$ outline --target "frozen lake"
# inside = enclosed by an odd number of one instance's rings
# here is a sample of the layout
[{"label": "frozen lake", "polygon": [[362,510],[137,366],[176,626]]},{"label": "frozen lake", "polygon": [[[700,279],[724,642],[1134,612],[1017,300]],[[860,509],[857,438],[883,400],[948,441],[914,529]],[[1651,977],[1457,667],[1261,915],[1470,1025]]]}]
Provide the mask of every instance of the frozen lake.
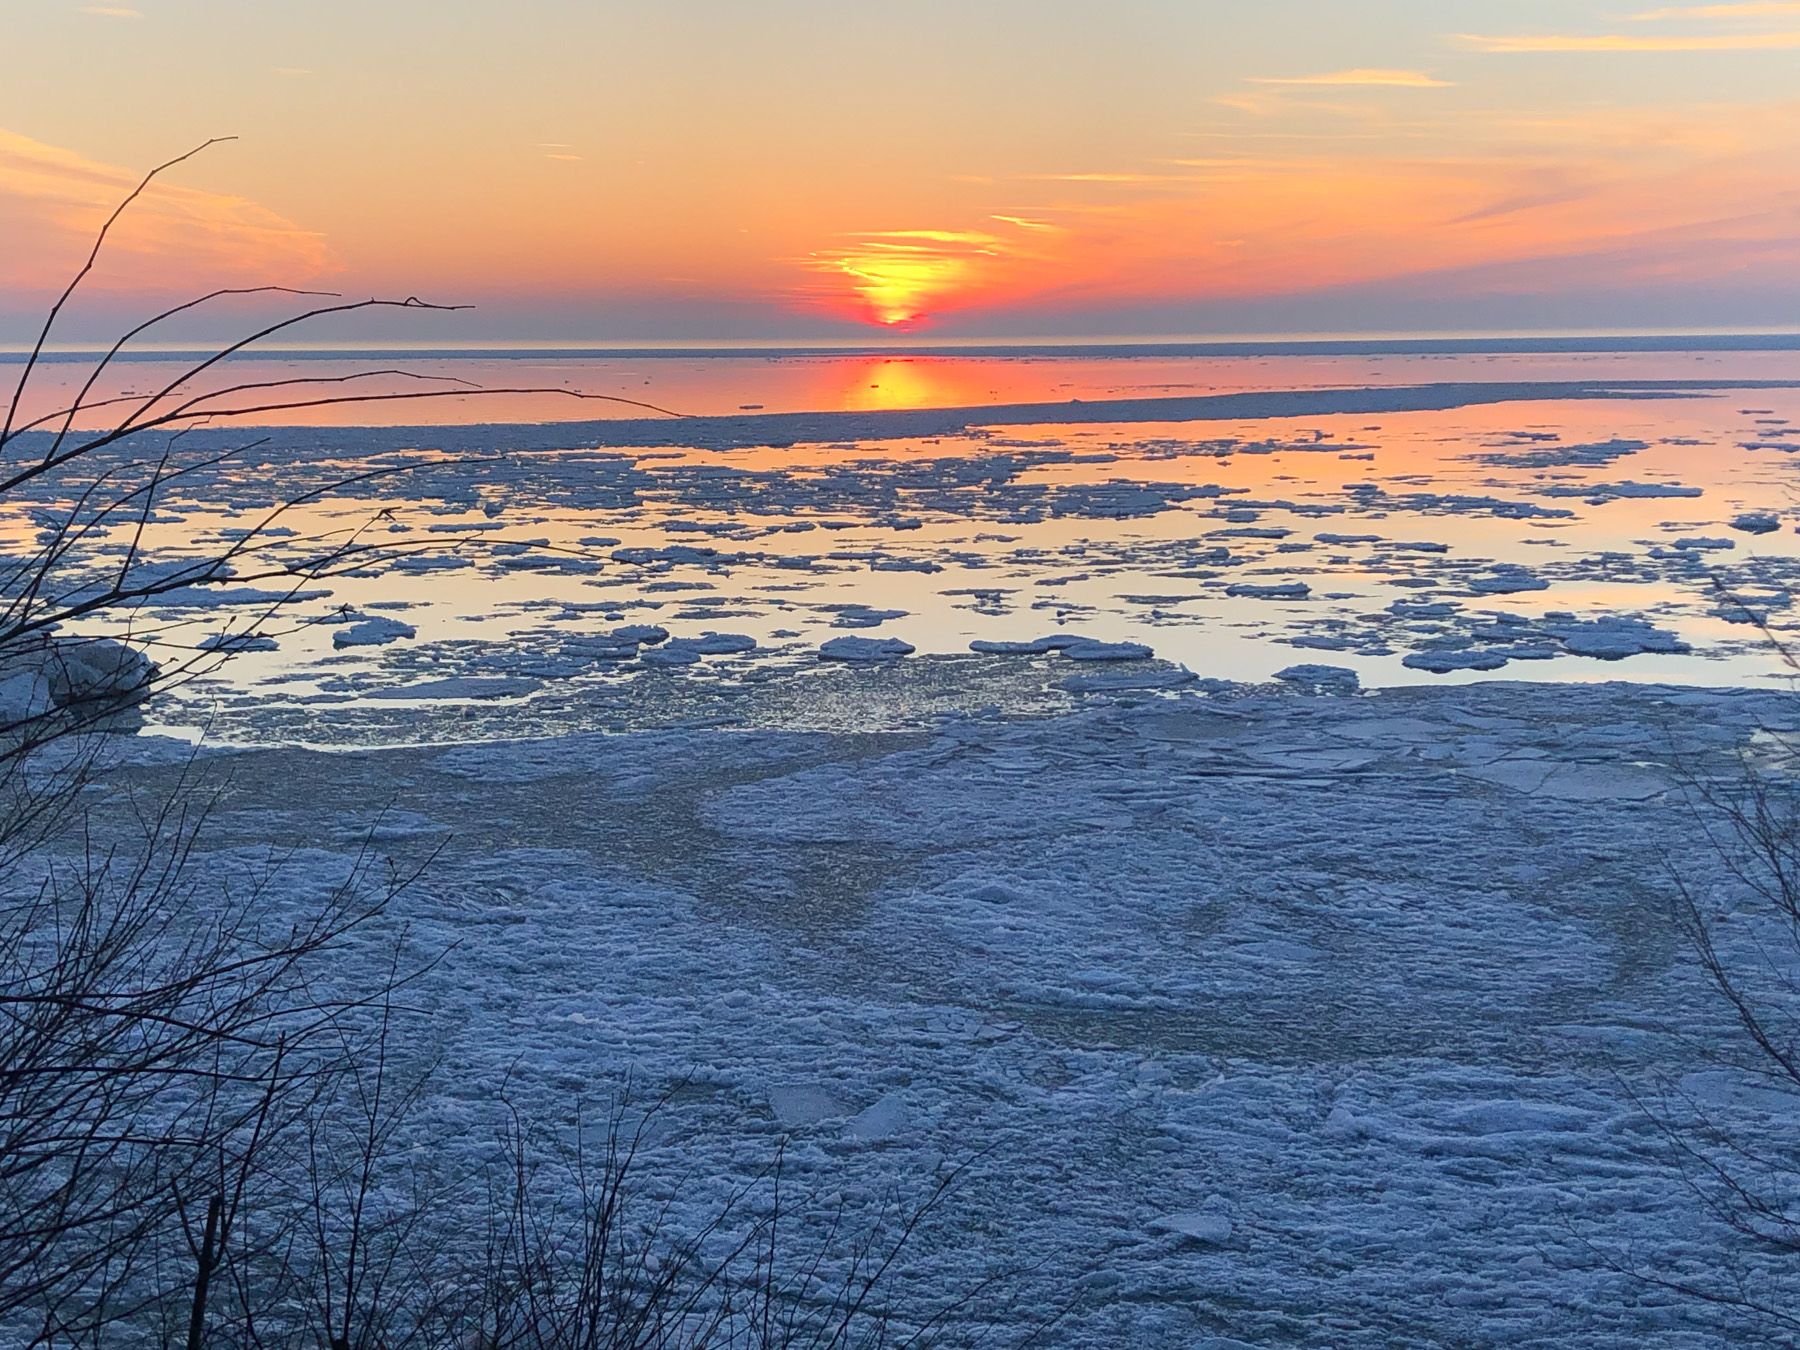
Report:
[{"label": "frozen lake", "polygon": [[[275,479],[301,490],[377,470],[379,475],[284,516],[297,538],[367,528],[407,555],[378,571],[323,580],[259,647],[185,694],[222,735],[253,734],[232,711],[246,706],[299,740],[389,739],[424,704],[487,705],[462,721],[485,735],[567,724],[556,701],[579,706],[581,726],[668,698],[670,681],[727,685],[817,663],[825,643],[846,654],[967,653],[971,645],[1090,641],[1081,656],[1131,656],[1134,643],[1198,677],[1260,682],[1299,662],[1351,668],[1368,688],[1483,677],[1757,684],[1785,671],[1752,617],[1782,629],[1800,541],[1790,507],[1800,433],[1800,351],[1426,351],[1374,348],[1344,352],[1063,349],[1056,354],[652,353],[294,354],[247,364],[233,379],[272,381],[392,368],[497,387],[573,388],[643,400],[685,414],[679,419],[540,393],[321,407],[310,426],[263,427],[270,414],[188,436],[183,451],[237,453],[163,490],[149,537],[157,558],[174,559],[253,525]],[[172,652],[245,630],[267,597],[255,587],[187,591],[151,607]],[[117,366],[117,391],[161,387],[180,367],[159,359]],[[1026,655],[1062,673],[1129,681],[1132,664]],[[413,393],[420,382],[380,376],[360,388]],[[53,363],[44,399],[80,367]]]},{"label": "frozen lake", "polygon": [[[1761,1078],[1670,914],[1676,876],[1702,896],[1728,956],[1766,960],[1791,931],[1719,853],[1719,800],[1697,792],[1741,783],[1742,753],[1797,728],[1778,650],[1797,561],[1800,351],[640,356],[517,354],[405,360],[423,374],[623,394],[684,413],[603,416],[549,394],[392,405],[394,425],[215,426],[178,443],[194,472],[164,485],[144,522],[144,566],[167,575],[246,537],[279,563],[345,538],[379,541],[381,557],[287,592],[253,577],[156,596],[137,630],[176,662],[263,625],[243,654],[151,703],[152,728],[208,741],[197,770],[182,740],[129,741],[85,843],[130,841],[134,805],[197,773],[220,789],[194,858],[207,883],[254,885],[273,922],[303,917],[371,840],[381,856],[430,866],[323,976],[354,992],[402,951],[430,968],[410,990],[407,1056],[443,1062],[398,1144],[409,1164],[478,1167],[491,1149],[500,1093],[546,1121],[626,1090],[666,1101],[644,1150],[646,1201],[696,1231],[780,1157],[798,1195],[792,1230],[830,1249],[948,1167],[966,1166],[895,1274],[902,1319],[993,1276],[1006,1298],[974,1297],[945,1321],[951,1345],[1065,1310],[1049,1344],[1073,1346],[1730,1345],[1763,1330],[1733,1311],[1637,1278],[1645,1270],[1717,1294],[1735,1278],[1780,1291],[1792,1258],[1740,1242],[1685,1178],[1670,1132],[1716,1126],[1795,1176],[1792,1097]],[[339,356],[262,362],[246,379],[351,372]],[[22,542],[56,500],[42,492],[1,524]],[[118,566],[132,530],[96,541],[94,567]],[[270,521],[275,495],[319,494]],[[140,389],[173,367],[126,367]]]}]

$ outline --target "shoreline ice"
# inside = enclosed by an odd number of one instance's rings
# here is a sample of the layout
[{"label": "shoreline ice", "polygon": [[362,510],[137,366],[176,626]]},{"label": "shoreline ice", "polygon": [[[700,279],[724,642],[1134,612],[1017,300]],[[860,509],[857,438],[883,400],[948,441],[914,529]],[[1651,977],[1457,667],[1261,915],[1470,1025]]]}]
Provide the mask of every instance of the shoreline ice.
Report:
[{"label": "shoreline ice", "polygon": [[[1730,1336],[1727,1312],[1676,1308],[1594,1261],[1589,1243],[1684,1269],[1725,1242],[1628,1096],[1677,1081],[1758,1140],[1781,1128],[1744,1079],[1695,1048],[1729,1042],[1732,1022],[1681,950],[1663,910],[1667,850],[1731,905],[1729,877],[1710,868],[1674,766],[1720,773],[1758,727],[1800,727],[1791,697],[1769,692],[1502,683],[1357,692],[1329,667],[1297,667],[1288,692],[1220,684],[1042,716],[981,712],[989,691],[935,657],[889,669],[848,672],[853,682],[946,680],[962,697],[906,730],[662,730],[379,751],[254,750],[229,756],[233,796],[204,841],[201,864],[225,877],[281,848],[300,850],[269,897],[274,918],[341,867],[370,818],[397,804],[405,819],[383,850],[442,853],[381,926],[444,960],[408,999],[430,1010],[430,1047],[454,1066],[427,1100],[418,1135],[450,1161],[480,1148],[489,1093],[503,1077],[524,1109],[553,1112],[579,1096],[687,1085],[660,1125],[648,1164],[700,1179],[671,1200],[674,1220],[692,1222],[785,1140],[788,1184],[843,1198],[853,1216],[948,1159],[971,1166],[906,1274],[943,1290],[980,1278],[997,1241],[1018,1264],[1027,1307],[1076,1302],[1051,1343],[1103,1347],[1196,1345],[1209,1336],[1322,1347],[1541,1340],[1627,1350],[1679,1333]],[[149,788],[180,771],[145,746],[127,781]],[[344,980],[382,958],[375,941],[339,964]]]}]

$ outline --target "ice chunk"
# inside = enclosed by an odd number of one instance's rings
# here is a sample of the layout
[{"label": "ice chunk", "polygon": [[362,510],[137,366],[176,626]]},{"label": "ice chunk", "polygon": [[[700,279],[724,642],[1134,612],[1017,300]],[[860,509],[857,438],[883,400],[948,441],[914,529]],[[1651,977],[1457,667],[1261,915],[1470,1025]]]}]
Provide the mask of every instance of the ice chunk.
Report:
[{"label": "ice chunk", "polygon": [[0,725],[11,726],[40,717],[48,713],[53,705],[48,681],[40,670],[17,670],[0,678]]},{"label": "ice chunk", "polygon": [[1469,583],[1469,589],[1479,594],[1505,594],[1549,589],[1549,582],[1537,576],[1522,566],[1504,565],[1495,568],[1490,576],[1476,578]]},{"label": "ice chunk", "polygon": [[971,650],[978,653],[996,655],[1033,655],[1044,654],[1055,649],[1057,645],[1053,639],[1037,639],[1030,641],[1014,641],[975,639],[969,645]]},{"label": "ice chunk", "polygon": [[894,660],[912,654],[916,648],[898,638],[873,638],[858,636],[844,636],[829,640],[820,646],[819,653],[821,659],[854,662],[874,662]]},{"label": "ice chunk", "polygon": [[1235,1228],[1231,1219],[1222,1212],[1206,1210],[1192,1210],[1165,1214],[1153,1220],[1150,1226],[1155,1231],[1172,1234],[1202,1245],[1221,1245],[1229,1241]]},{"label": "ice chunk", "polygon": [[1779,529],[1780,523],[1779,517],[1773,513],[1761,511],[1751,511],[1738,514],[1730,520],[1731,527],[1743,532],[1758,535],[1772,533]]},{"label": "ice chunk", "polygon": [[1110,643],[1092,639],[1083,639],[1065,646],[1064,655],[1071,660],[1101,662],[1142,660],[1152,656],[1152,649],[1142,644],[1130,642]]},{"label": "ice chunk", "polygon": [[1506,651],[1472,649],[1457,650],[1430,650],[1411,653],[1403,658],[1402,663],[1405,667],[1441,674],[1462,671],[1492,671],[1504,667],[1511,658]]},{"label": "ice chunk", "polygon": [[662,643],[669,638],[669,630],[657,625],[636,624],[622,626],[613,630],[608,636],[617,643],[632,645],[653,645]]},{"label": "ice chunk", "polygon": [[395,619],[379,615],[359,618],[333,633],[333,646],[339,648],[358,646],[383,645],[404,638],[409,639],[417,635],[414,627]]},{"label": "ice chunk", "polygon": [[754,650],[758,645],[755,639],[747,635],[712,632],[706,632],[696,638],[684,638],[675,640],[689,645],[691,649],[703,655],[737,654]]},{"label": "ice chunk", "polygon": [[204,651],[223,651],[235,653],[273,651],[278,649],[278,644],[274,638],[264,635],[247,632],[231,633],[227,632],[210,635],[197,644],[198,649]]},{"label": "ice chunk", "polygon": [[1331,694],[1348,694],[1357,692],[1361,686],[1358,674],[1350,668],[1321,664],[1297,664],[1277,672],[1275,678],[1280,681],[1315,692]]},{"label": "ice chunk", "polygon": [[526,677],[498,676],[493,677],[461,676],[423,681],[407,685],[379,688],[370,691],[369,697],[388,699],[450,700],[514,697],[530,694],[541,687],[540,681]]},{"label": "ice chunk", "polygon": [[1307,599],[1311,594],[1310,586],[1302,582],[1280,583],[1237,583],[1226,588],[1226,594],[1230,597],[1287,600]]},{"label": "ice chunk", "polygon": [[1093,693],[1158,690],[1176,688],[1195,683],[1198,677],[1184,668],[1163,668],[1144,670],[1112,671],[1094,674],[1072,676],[1062,682],[1062,688],[1073,693]]},{"label": "ice chunk", "polygon": [[897,1094],[884,1097],[852,1118],[845,1127],[845,1137],[870,1142],[889,1138],[905,1129],[909,1122],[909,1114],[903,1100]]},{"label": "ice chunk", "polygon": [[1599,619],[1545,625],[1547,631],[1562,641],[1569,653],[1605,660],[1618,660],[1641,653],[1681,654],[1690,651],[1689,645],[1671,633],[1657,628],[1641,618],[1608,616]]},{"label": "ice chunk", "polygon": [[845,1106],[825,1088],[815,1084],[782,1084],[770,1087],[767,1096],[770,1109],[779,1124],[786,1128],[797,1128],[848,1115]]}]

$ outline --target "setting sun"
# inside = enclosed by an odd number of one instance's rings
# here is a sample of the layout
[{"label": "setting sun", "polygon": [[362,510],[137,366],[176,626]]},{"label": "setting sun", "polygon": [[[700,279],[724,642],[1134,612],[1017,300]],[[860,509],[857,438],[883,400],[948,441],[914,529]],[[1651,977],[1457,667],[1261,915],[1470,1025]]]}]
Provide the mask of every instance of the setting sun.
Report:
[{"label": "setting sun", "polygon": [[1001,240],[985,233],[906,229],[865,236],[847,247],[815,253],[806,265],[826,279],[818,298],[822,307],[886,327],[904,327],[917,324],[939,309],[964,307],[978,297],[1004,253]]},{"label": "setting sun", "polygon": [[829,265],[849,278],[851,289],[862,300],[870,317],[877,323],[892,327],[914,324],[924,317],[931,298],[955,286],[967,269],[957,260],[926,256],[894,245],[895,252],[865,254],[837,259]]}]

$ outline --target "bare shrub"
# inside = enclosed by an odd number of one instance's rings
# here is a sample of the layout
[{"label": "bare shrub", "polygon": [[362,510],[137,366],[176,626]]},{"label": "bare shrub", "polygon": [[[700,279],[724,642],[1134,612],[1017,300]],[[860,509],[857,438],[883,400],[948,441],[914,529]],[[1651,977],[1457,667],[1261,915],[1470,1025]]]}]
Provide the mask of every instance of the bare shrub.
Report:
[{"label": "bare shrub", "polygon": [[[221,365],[258,342],[313,320],[372,308],[439,309],[417,299],[348,301],[276,286],[213,291],[146,318],[95,359],[72,399],[33,416],[26,398],[58,319],[92,270],[114,222],[157,177],[215,142],[154,168],[109,217],[27,353],[0,425],[0,522],[23,538],[0,555],[0,1340],[42,1346],[183,1345],[388,1350],[411,1346],[569,1350],[722,1346],[851,1346],[919,1343],[991,1286],[920,1300],[899,1317],[882,1294],[903,1251],[955,1181],[952,1173],[855,1233],[841,1213],[795,1248],[778,1165],[689,1232],[633,1199],[643,1129],[619,1107],[599,1130],[544,1131],[513,1114],[484,1166],[462,1175],[422,1167],[403,1142],[429,1078],[426,1069],[394,1067],[406,989],[432,962],[397,943],[383,975],[348,993],[324,971],[417,876],[363,849],[317,901],[298,914],[271,901],[288,879],[278,855],[252,876],[216,876],[201,851],[215,790],[195,760],[161,799],[96,816],[88,802],[146,699],[213,672],[282,618],[316,581],[469,541],[414,534],[381,508],[357,525],[309,534],[275,528],[318,501],[360,493],[408,466],[388,464],[283,490],[279,475],[256,522],[213,547],[162,557],[153,540],[157,509],[261,443],[255,438],[223,451],[192,448],[191,429],[321,407],[489,393],[538,393],[649,406],[560,388],[475,389],[396,368],[304,379],[229,382]],[[147,395],[103,395],[102,380],[129,344],[178,315],[242,296],[331,299],[263,325],[191,362]],[[264,588],[208,641],[168,601],[217,587]]]}]

